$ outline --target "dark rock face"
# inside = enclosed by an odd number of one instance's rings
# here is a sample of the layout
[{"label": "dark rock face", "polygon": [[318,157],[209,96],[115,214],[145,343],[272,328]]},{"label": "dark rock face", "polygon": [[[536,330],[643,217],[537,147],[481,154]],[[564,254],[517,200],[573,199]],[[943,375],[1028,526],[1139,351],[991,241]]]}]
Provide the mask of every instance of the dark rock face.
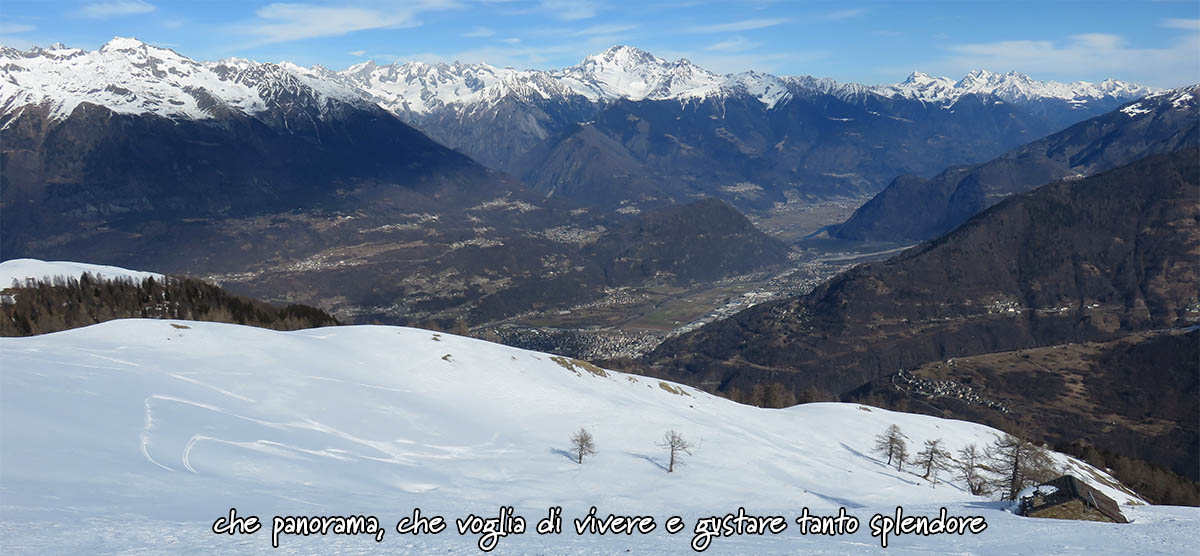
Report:
[{"label": "dark rock face", "polygon": [[859,266],[805,296],[761,305],[663,344],[646,358],[655,372],[691,383],[718,381],[724,387],[746,387],[770,378],[799,388],[818,387],[838,395],[875,378],[928,361],[1050,344],[1110,338],[1129,331],[1183,326],[1200,320],[1196,256],[1200,251],[1197,193],[1200,153],[1192,149],[1154,157],[1085,179],[1053,183],[1009,199],[975,217],[954,232],[883,262]]},{"label": "dark rock face", "polygon": [[1072,126],[1064,130],[1013,150],[992,161],[969,167],[952,167],[929,179],[911,175],[899,177],[833,232],[834,236],[845,239],[866,240],[900,239],[923,240],[948,232],[978,212],[1012,194],[1026,191],[1052,180],[1084,176],[1130,163],[1146,156],[1200,145],[1200,104],[1195,95],[1200,88],[1193,87],[1141,100],[1126,107]]}]

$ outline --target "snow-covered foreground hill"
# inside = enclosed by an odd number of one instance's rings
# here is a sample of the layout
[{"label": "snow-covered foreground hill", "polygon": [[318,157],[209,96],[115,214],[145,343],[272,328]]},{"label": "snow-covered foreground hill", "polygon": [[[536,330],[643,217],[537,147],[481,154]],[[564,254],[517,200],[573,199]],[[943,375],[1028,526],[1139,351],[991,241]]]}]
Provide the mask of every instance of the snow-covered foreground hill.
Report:
[{"label": "snow-covered foreground hill", "polygon": [[[917,444],[940,437],[953,452],[969,443],[987,445],[997,432],[979,425],[845,404],[810,404],[782,410],[755,409],[659,380],[604,371],[563,358],[428,331],[393,327],[337,327],[287,333],[223,324],[154,320],[124,320],[38,337],[0,340],[0,546],[5,554],[475,554],[480,534],[458,535],[454,520],[473,514],[495,518],[503,505],[526,519],[527,533],[500,538],[495,554],[688,554],[697,518],[734,512],[787,516],[790,526],[779,535],[714,538],[707,554],[967,553],[972,554],[1183,554],[1190,549],[1200,510],[1125,505],[1133,524],[1123,525],[1028,519],[1006,513],[1003,504],[971,496],[955,484],[937,484],[890,468],[870,452],[874,436],[895,423]],[[900,504],[905,514],[983,516],[989,527],[977,535],[892,536],[886,549],[871,535],[870,520],[876,512],[891,516]],[[387,532],[378,544],[372,535],[284,536],[271,548],[272,515],[376,515]],[[572,523],[595,505],[598,513],[653,516],[658,527],[649,535],[576,535]],[[794,520],[806,506],[813,515],[835,515],[841,507],[862,522],[857,534],[804,537]],[[414,510],[445,517],[449,528],[437,535],[401,535],[394,526]],[[672,428],[697,445],[683,467],[668,475],[666,452],[655,445]],[[254,535],[215,535],[209,528],[232,508],[266,522]],[[582,426],[593,432],[599,453],[578,466],[568,454],[570,434]],[[551,506],[563,506],[563,533],[537,536],[533,528]],[[1098,474],[1059,456],[1059,463],[1096,485]],[[687,528],[673,536],[662,530],[669,515],[683,516]],[[1102,484],[1100,488],[1123,504],[1134,499]]]}]

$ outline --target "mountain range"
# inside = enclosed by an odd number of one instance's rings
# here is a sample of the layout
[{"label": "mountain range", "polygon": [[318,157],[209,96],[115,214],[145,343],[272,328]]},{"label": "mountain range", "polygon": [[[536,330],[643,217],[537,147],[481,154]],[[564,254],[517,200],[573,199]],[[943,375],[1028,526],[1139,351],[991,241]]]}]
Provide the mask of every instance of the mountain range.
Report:
[{"label": "mountain range", "polygon": [[1146,86],[1109,79],[1097,84],[1042,82],[1016,72],[1002,74],[976,69],[957,81],[915,72],[902,82],[890,85],[870,86],[804,76],[777,76],[751,71],[721,76],[683,59],[672,62],[632,46],[615,46],[584,59],[580,64],[558,70],[518,70],[482,64],[408,62],[380,65],[371,60],[336,72],[319,66],[304,68],[291,63],[263,64],[234,57],[215,62],[197,62],[168,49],[149,45],[132,38],[115,38],[93,52],[58,44],[46,48],[35,47],[25,52],[5,46],[0,53],[6,63],[0,96],[5,113],[26,104],[53,103],[55,117],[67,116],[81,101],[93,102],[123,113],[151,113],[171,117],[201,118],[216,115],[216,108],[195,97],[201,88],[228,107],[250,113],[265,111],[277,97],[301,84],[313,90],[318,101],[325,98],[347,101],[366,96],[396,114],[429,114],[458,105],[466,112],[510,98],[523,101],[579,99],[588,102],[703,99],[707,97],[749,95],[771,109],[793,98],[827,94],[844,100],[870,95],[917,100],[949,106],[967,94],[992,96],[1010,103],[1031,103],[1055,100],[1075,105],[1075,110],[1144,96],[1154,91]]},{"label": "mountain range", "polygon": [[762,210],[800,198],[874,194],[899,174],[931,175],[950,165],[987,160],[1007,150],[1150,93],[1148,87],[1110,80],[1098,84],[1039,82],[1021,74],[975,71],[956,81],[917,73],[895,85],[869,86],[804,76],[781,77],[755,72],[719,75],[684,60],[668,61],[633,47],[615,46],[570,67],[551,71],[517,70],[481,64],[359,64],[342,71],[232,59],[202,63],[134,39],[116,38],[92,53],[59,45],[27,51],[0,49],[0,116],[6,123],[36,106],[50,121],[66,120],[80,104],[102,106],[119,114],[160,116],[175,121],[211,121],[241,115],[315,140],[319,123],[348,106],[369,112],[378,105],[433,138],[487,166],[522,179],[539,192],[598,206],[670,204],[709,195],[722,197],[743,209]]},{"label": "mountain range", "polygon": [[874,193],[899,173],[934,173],[949,164],[980,160],[1153,92],[1148,87],[1111,80],[1097,84],[1040,82],[1013,71],[1003,75],[977,69],[958,81],[916,73],[895,85],[869,86],[804,76],[781,77],[752,71],[719,76],[684,59],[672,62],[630,46],[617,46],[588,57],[575,66],[549,71],[503,69],[483,64],[359,64],[335,75],[439,141],[493,167],[520,177],[537,190],[594,205],[676,202],[699,195],[720,195],[743,209],[764,209],[796,198]]},{"label": "mountain range", "polygon": [[[950,163],[974,160],[1052,130],[1057,123],[1029,108],[1035,102],[1061,102],[1061,114],[1080,119],[1146,90],[1111,81],[1098,85],[1038,83],[1018,75],[975,73],[953,85],[916,76],[896,86],[870,87],[805,77],[785,78],[750,72],[722,77],[683,60],[671,63],[631,47],[615,47],[564,70],[524,72],[481,65],[360,65],[342,72],[236,59],[201,63],[166,49],[119,37],[93,52],[64,47],[0,50],[0,248],[6,257],[84,259],[203,276],[268,301],[318,305],[347,320],[483,322],[526,311],[532,302],[545,309],[586,301],[605,289],[648,282],[685,283],[780,263],[783,250],[746,229],[744,217],[702,203],[651,225],[670,238],[707,221],[711,248],[668,250],[631,244],[647,234],[620,232],[652,223],[638,212],[712,196],[750,212],[826,196],[862,196],[907,171],[933,172]],[[454,123],[468,140],[456,144],[436,121]],[[500,158],[487,155],[488,143],[507,150]],[[716,265],[699,272],[699,260]]]}]

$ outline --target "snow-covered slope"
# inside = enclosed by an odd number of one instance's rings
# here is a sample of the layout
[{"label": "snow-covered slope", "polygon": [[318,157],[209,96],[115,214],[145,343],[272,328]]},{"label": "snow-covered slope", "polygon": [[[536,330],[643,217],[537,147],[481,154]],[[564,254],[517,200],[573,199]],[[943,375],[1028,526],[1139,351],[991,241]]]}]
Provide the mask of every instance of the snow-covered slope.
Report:
[{"label": "snow-covered slope", "polygon": [[0,262],[0,289],[7,288],[15,281],[22,283],[27,279],[50,281],[57,277],[78,279],[83,273],[89,273],[98,278],[111,280],[118,279],[128,279],[139,281],[149,278],[162,279],[162,274],[131,270],[113,266],[63,261],[44,261],[36,259],[22,258]]},{"label": "snow-covered slope", "polygon": [[1152,114],[1159,111],[1184,111],[1190,109],[1195,109],[1200,102],[1200,85],[1194,85],[1186,87],[1159,92],[1148,96],[1137,102],[1129,104],[1121,108],[1120,112],[1132,119],[1148,114]]},{"label": "snow-covered slope", "polygon": [[[985,514],[993,528],[978,536],[893,539],[892,551],[960,550],[975,553],[995,542],[1024,547],[1026,526],[1079,540],[1155,536],[1163,554],[1180,548],[1181,537],[1160,538],[1168,516],[1184,534],[1197,520],[1196,513],[1129,508],[1141,525],[1048,524],[1004,514],[1000,504],[973,497],[955,484],[937,484],[888,467],[871,453],[873,437],[889,425],[898,424],[914,443],[941,437],[950,449],[991,442],[997,431],[975,424],[893,412],[850,404],[811,404],[777,411],[742,406],[683,386],[599,369],[567,359],[424,330],[390,327],[336,327],[285,333],[224,324],[126,319],[39,337],[0,340],[0,486],[4,499],[1,543],[21,553],[137,552],[212,553],[272,551],[268,532],[234,539],[209,533],[212,521],[235,506],[242,515],[379,515],[389,529],[415,507],[451,518],[473,513],[494,517],[500,505],[511,505],[532,524],[551,506],[563,506],[567,524],[595,504],[600,512],[693,518],[738,510],[796,516],[804,506],[827,516],[841,506],[864,521],[860,533],[836,539],[799,537],[719,539],[711,553],[791,553],[796,546],[832,548],[831,553],[854,553],[873,543],[866,522],[873,512],[894,512],[896,504],[925,515],[947,505],[955,515]],[[643,538],[528,534],[501,540],[499,553],[686,553],[689,535],[669,536],[661,530]],[[476,553],[474,539],[455,535],[404,537],[392,531],[382,542],[399,553]],[[282,548],[302,553],[379,550],[373,541],[360,538],[289,538]],[[697,446],[677,473],[665,473],[666,453],[655,444],[669,428],[680,432]],[[578,466],[568,455],[570,434],[582,426],[593,432],[599,453]],[[1101,474],[1059,455],[1059,463],[1096,485]],[[1124,504],[1134,499],[1102,484],[1100,488]]]}]

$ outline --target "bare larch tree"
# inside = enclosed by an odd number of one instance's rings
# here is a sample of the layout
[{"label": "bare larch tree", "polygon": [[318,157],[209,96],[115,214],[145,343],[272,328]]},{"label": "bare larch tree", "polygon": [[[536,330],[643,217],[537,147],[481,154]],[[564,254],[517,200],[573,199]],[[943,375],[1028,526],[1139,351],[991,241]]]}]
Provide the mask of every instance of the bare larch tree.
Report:
[{"label": "bare larch tree", "polygon": [[596,453],[594,440],[592,434],[584,428],[581,427],[578,431],[573,434],[570,439],[572,452],[576,455],[577,463],[582,464],[584,456],[594,455]]},{"label": "bare larch tree", "polygon": [[907,444],[902,442],[895,447],[895,461],[898,471],[902,471],[902,467],[908,460],[909,454]]},{"label": "bare larch tree", "polygon": [[965,482],[971,495],[985,495],[990,493],[987,480],[980,473],[983,461],[984,455],[975,444],[970,444],[957,452],[957,459],[954,465],[957,477]]},{"label": "bare larch tree", "polygon": [[1022,489],[1052,479],[1056,473],[1053,462],[1045,450],[1020,437],[1005,433],[997,438],[984,452],[988,463],[988,468],[994,475],[991,481],[992,490],[1001,492],[1003,500],[1015,500]]},{"label": "bare larch tree", "polygon": [[925,469],[922,478],[929,480],[936,485],[938,471],[943,470],[948,470],[951,457],[950,453],[943,448],[941,439],[925,440],[923,450],[916,455],[915,463]]},{"label": "bare larch tree", "polygon": [[664,434],[663,438],[657,445],[662,448],[666,448],[669,452],[669,458],[668,473],[673,472],[676,465],[682,465],[682,454],[692,455],[691,449],[693,448],[692,443],[684,439],[681,434],[672,429],[668,431]]},{"label": "bare larch tree", "polygon": [[[874,451],[887,457],[887,465],[891,465],[898,455],[900,460],[898,466],[902,466],[903,460],[907,455],[906,437],[897,425],[893,424],[886,429],[884,433],[875,437],[875,442]],[[903,455],[899,454],[903,451]]]}]

